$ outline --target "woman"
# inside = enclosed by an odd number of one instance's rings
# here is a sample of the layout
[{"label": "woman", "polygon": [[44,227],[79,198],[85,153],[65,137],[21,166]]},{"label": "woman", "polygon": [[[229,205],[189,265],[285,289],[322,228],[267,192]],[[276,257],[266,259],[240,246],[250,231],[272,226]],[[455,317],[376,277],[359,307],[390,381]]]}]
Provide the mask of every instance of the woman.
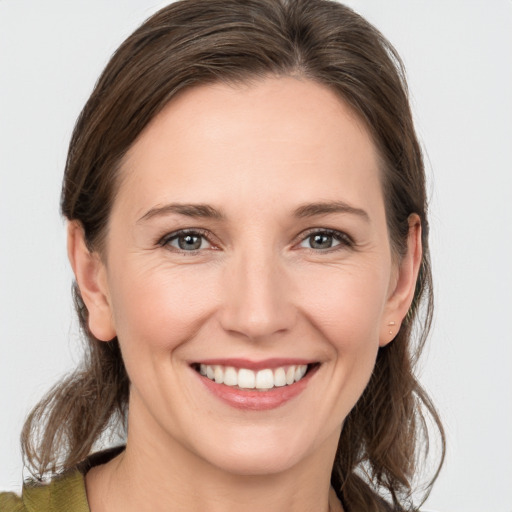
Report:
[{"label": "woman", "polygon": [[[183,0],[159,11],[126,40],[110,61],[79,118],[70,145],[62,193],[62,210],[68,221],[68,254],[76,278],[75,303],[90,348],[83,366],[49,393],[27,419],[22,438],[26,463],[37,479],[54,476],[51,485],[25,485],[22,499],[6,493],[0,498],[1,510],[71,510],[75,511],[144,510],[315,510],[374,511],[415,509],[412,493],[427,435],[423,411],[432,416],[442,438],[440,419],[411,371],[428,331],[432,305],[423,163],[412,122],[400,60],[388,42],[371,26],[345,6],[324,0]],[[126,446],[89,456],[105,430],[126,427]],[[419,338],[412,340],[412,329],[418,319]]]}]

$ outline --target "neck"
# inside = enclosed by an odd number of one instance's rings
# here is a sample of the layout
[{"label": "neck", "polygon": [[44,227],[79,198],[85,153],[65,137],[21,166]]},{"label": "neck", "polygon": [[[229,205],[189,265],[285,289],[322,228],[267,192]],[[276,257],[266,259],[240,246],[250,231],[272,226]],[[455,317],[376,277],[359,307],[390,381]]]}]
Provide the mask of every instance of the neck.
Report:
[{"label": "neck", "polygon": [[142,428],[148,426],[129,419],[129,432],[125,451],[109,463],[91,470],[86,479],[88,496],[92,512],[119,510],[127,512],[142,510],[162,511],[219,512],[254,512],[264,510],[268,512],[313,512],[341,510],[332,493],[330,497],[330,476],[338,438],[326,440],[313,454],[285,470],[257,475],[238,474],[212,465],[164,433]]}]

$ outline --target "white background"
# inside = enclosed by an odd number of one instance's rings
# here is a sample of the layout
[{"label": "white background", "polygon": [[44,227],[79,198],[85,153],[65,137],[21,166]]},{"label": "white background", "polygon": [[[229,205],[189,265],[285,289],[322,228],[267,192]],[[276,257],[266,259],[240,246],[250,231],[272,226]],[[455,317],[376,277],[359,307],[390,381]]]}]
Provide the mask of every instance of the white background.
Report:
[{"label": "white background", "polygon": [[[511,512],[512,458],[512,4],[510,0],[352,0],[348,3],[375,24],[395,45],[406,63],[418,132],[426,151],[430,181],[432,244],[437,306],[434,328],[423,363],[422,379],[441,411],[448,433],[448,455],[446,465],[426,507],[445,512]],[[22,467],[18,439],[24,416],[45,390],[78,361],[80,346],[70,300],[71,277],[65,256],[64,224],[58,213],[59,194],[68,140],[75,120],[101,70],[121,40],[165,2],[149,0],[0,0],[0,489],[20,489]]]}]

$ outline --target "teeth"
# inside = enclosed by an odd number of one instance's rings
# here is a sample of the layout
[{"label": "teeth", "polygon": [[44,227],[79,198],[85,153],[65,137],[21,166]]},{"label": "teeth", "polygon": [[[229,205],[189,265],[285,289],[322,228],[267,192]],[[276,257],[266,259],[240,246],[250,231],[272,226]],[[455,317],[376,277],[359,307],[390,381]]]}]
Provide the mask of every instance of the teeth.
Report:
[{"label": "teeth", "polygon": [[289,385],[293,384],[294,380],[295,372],[295,366],[290,366],[286,371],[286,384]]},{"label": "teeth", "polygon": [[285,386],[286,384],[286,374],[284,368],[280,367],[275,370],[274,375],[274,386],[279,387]]},{"label": "teeth", "polygon": [[281,387],[286,385],[290,385],[302,379],[307,371],[307,365],[293,365],[271,369],[266,369],[255,371],[243,368],[237,369],[231,366],[226,367],[219,365],[207,365],[201,364],[199,368],[200,374],[217,383],[233,387],[238,387],[242,389],[249,389],[268,390],[274,387]]},{"label": "teeth", "polygon": [[214,369],[214,379],[216,383],[221,384],[223,383],[224,379],[224,372],[222,367],[220,366],[215,366]]},{"label": "teeth", "polygon": [[303,365],[299,365],[301,366],[297,366],[295,371],[294,378],[295,382],[296,382],[302,379],[302,378],[305,374],[307,369],[308,368]]},{"label": "teeth", "polygon": [[271,389],[274,385],[274,377],[273,373],[271,369],[265,369],[257,372],[256,377],[256,389]]},{"label": "teeth", "polygon": [[232,367],[226,367],[225,371],[224,372],[224,384],[228,385],[229,386],[237,386],[238,384],[238,377],[236,369]]},{"label": "teeth", "polygon": [[245,389],[255,389],[255,380],[256,382],[255,374],[252,370],[246,369],[240,369],[238,373],[238,387]]}]

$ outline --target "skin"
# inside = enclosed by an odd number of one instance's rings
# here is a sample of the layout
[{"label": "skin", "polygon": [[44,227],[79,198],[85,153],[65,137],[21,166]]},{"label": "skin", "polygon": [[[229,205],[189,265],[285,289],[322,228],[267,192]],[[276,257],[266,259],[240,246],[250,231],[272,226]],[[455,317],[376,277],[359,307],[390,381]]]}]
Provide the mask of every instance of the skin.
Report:
[{"label": "skin", "polygon": [[[391,342],[411,303],[421,255],[419,218],[411,215],[407,254],[399,260],[392,253],[386,222],[377,151],[364,125],[332,91],[314,82],[283,76],[235,86],[220,84],[197,87],[181,93],[150,123],[126,155],[121,168],[122,177],[109,222],[105,245],[100,253],[87,251],[79,224],[69,224],[69,257],[90,315],[90,329],[98,339],[107,341],[117,335],[131,382],[127,450],[111,462],[90,471],[85,479],[92,512],[112,510],[195,511],[327,511],[331,469],[343,421],[362,393],[370,377],[379,347]],[[300,358],[321,364],[301,394],[273,410],[251,411],[230,407],[207,390],[190,364],[200,360],[229,357],[258,361],[274,357]],[[208,205],[222,213],[222,219],[158,210],[172,203]],[[171,235],[182,229],[193,229],[205,235],[198,251],[185,253]],[[342,202],[359,212],[312,210],[309,215],[297,216],[297,209],[307,204]],[[326,237],[328,247],[314,247],[312,235],[329,229],[340,233],[338,239]]]}]

